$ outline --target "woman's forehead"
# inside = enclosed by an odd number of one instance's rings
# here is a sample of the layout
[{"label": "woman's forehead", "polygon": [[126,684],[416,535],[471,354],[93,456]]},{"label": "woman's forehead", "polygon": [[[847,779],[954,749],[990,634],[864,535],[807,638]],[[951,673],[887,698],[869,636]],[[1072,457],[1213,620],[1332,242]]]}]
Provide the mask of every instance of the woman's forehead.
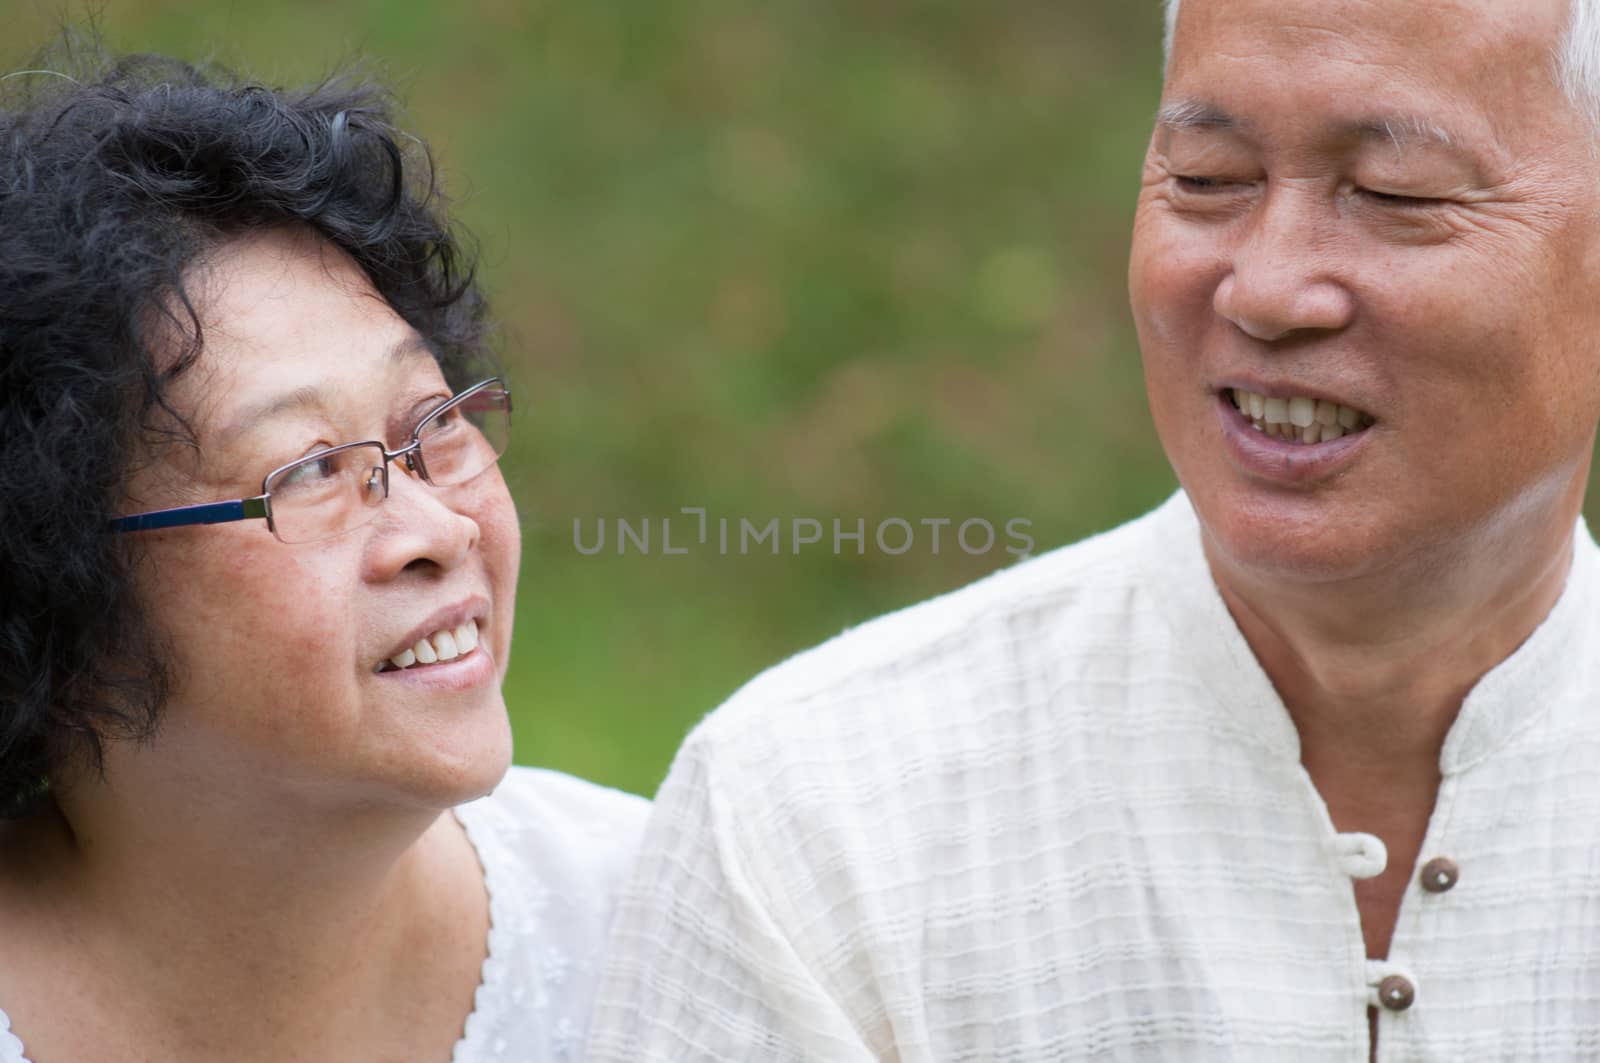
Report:
[{"label": "woman's forehead", "polygon": [[305,359],[262,357],[251,364],[232,385],[218,389],[218,400],[209,419],[207,434],[214,445],[226,446],[258,427],[285,416],[302,413],[320,413],[327,417],[340,412],[362,411],[370,405],[386,411],[394,400],[417,392],[438,390],[444,386],[443,376],[427,345],[413,333],[391,345],[379,365],[369,367],[365,358],[353,357],[344,366],[309,365]]},{"label": "woman's forehead", "polygon": [[267,417],[320,403],[327,406],[387,406],[397,392],[443,384],[442,372],[429,345],[384,301],[354,261],[324,240],[286,231],[234,242],[209,255],[195,292],[202,326],[202,349],[196,365],[178,381],[176,400],[188,399],[206,434],[234,435]]},{"label": "woman's forehead", "polygon": [[262,354],[312,361],[366,357],[378,362],[401,335],[412,331],[375,290],[367,276],[348,255],[328,242],[291,229],[226,243],[207,256],[192,284],[205,334],[205,350],[214,364],[236,357],[242,362],[256,362]]}]

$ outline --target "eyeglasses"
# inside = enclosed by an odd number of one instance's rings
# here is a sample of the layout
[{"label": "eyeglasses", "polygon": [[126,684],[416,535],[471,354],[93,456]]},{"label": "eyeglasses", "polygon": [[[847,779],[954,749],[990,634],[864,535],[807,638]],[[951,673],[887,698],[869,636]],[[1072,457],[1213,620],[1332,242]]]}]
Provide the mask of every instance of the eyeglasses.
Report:
[{"label": "eyeglasses", "polygon": [[472,386],[430,411],[416,426],[407,445],[391,452],[379,440],[349,443],[322,450],[275,469],[264,478],[261,495],[249,498],[158,510],[112,519],[112,530],[128,532],[264,518],[273,534],[282,542],[299,545],[339,536],[370,521],[389,492],[388,462],[401,460],[406,470],[435,487],[457,486],[471,481],[495,464],[508,445],[512,404],[510,393],[499,378],[491,378]]}]

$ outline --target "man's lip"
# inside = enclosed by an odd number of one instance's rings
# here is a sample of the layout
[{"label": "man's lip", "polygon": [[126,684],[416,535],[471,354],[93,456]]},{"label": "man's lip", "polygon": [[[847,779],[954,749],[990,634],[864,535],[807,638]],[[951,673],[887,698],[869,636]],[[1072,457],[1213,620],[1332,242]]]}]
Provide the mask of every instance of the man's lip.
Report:
[{"label": "man's lip", "polygon": [[475,595],[456,603],[437,610],[417,625],[374,666],[381,668],[384,662],[405,652],[423,638],[443,629],[453,629],[470,619],[476,621],[480,629],[480,638],[487,623],[490,601],[482,595]]},{"label": "man's lip", "polygon": [[1370,444],[1373,434],[1370,427],[1326,443],[1306,444],[1277,439],[1257,431],[1224,395],[1218,395],[1216,408],[1221,424],[1224,446],[1236,467],[1255,478],[1294,487],[1306,487],[1328,479],[1348,468]]},{"label": "man's lip", "polygon": [[1348,407],[1366,415],[1375,421],[1379,419],[1370,407],[1346,397],[1342,397],[1329,390],[1298,382],[1279,383],[1240,378],[1223,381],[1215,387],[1215,393],[1225,396],[1232,391],[1244,391],[1261,395],[1265,398],[1287,399],[1302,397]]}]

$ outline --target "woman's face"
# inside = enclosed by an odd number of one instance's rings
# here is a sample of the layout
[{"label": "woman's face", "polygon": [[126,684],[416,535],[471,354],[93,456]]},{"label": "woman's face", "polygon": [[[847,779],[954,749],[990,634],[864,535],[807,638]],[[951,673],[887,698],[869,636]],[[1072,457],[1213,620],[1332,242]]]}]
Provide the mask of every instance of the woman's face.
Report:
[{"label": "woman's face", "polygon": [[[196,793],[368,801],[443,808],[489,791],[510,763],[511,739],[501,688],[508,656],[520,543],[514,508],[497,466],[464,485],[437,489],[390,464],[390,493],[369,522],[334,539],[294,546],[277,540],[262,520],[139,533],[138,592],[169,646],[177,683],[154,744],[108,750],[110,782],[158,779]],[[165,446],[133,478],[124,512],[254,496],[270,470],[318,449],[351,441],[383,440],[391,450],[406,444],[419,417],[450,395],[437,363],[346,255],[307,234],[278,232],[227,245],[196,276],[205,347],[199,360],[175,385],[170,400],[188,417],[200,447]],[[478,648],[451,661],[393,670],[383,664],[427,634],[476,624]]]}]

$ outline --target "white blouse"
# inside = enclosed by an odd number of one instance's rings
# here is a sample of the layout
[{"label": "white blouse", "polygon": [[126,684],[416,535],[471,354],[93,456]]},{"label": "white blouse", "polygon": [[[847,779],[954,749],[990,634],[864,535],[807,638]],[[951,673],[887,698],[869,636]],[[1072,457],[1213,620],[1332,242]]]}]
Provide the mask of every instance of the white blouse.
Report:
[{"label": "white blouse", "polygon": [[1368,1006],[1379,1007],[1378,1060],[1567,1060],[1600,1058],[1600,604],[1595,543],[1581,523],[1566,591],[1534,635],[1470,691],[1443,747],[1439,796],[1386,960],[1367,960],[1352,880],[1379,874],[1389,859],[1380,838],[1337,831],[1301,763],[1297,730],[1213,586],[1191,504],[1180,494],[1146,518],[853,631],[756,679],[692,734],[659,794],[634,877],[619,907],[589,1044],[592,1063],[699,1060],[939,1063],[1043,1063],[1068,1060],[1357,1061],[1368,1057]]},{"label": "white blouse", "polygon": [[[581,1060],[588,1016],[615,892],[629,871],[649,806],[644,799],[549,770],[513,766],[492,794],[453,810],[478,854],[489,898],[491,925],[481,982],[449,1063],[574,1063]],[[23,1045],[0,1010],[0,1063],[28,1063]]]}]

